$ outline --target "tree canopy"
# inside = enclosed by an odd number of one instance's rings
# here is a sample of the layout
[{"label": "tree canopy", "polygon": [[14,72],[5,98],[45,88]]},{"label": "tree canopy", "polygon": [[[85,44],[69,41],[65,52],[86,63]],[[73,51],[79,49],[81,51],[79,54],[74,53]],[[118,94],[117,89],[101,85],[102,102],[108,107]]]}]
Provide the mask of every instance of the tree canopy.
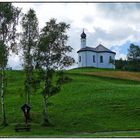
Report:
[{"label": "tree canopy", "polygon": [[21,21],[22,28],[21,39],[20,44],[21,42],[21,47],[23,52],[24,68],[26,73],[25,88],[26,93],[27,97],[27,104],[30,104],[30,98],[31,84],[33,76],[32,77],[33,67],[33,59],[36,48],[36,46],[38,42],[39,37],[39,33],[38,20],[34,10],[32,9],[31,9],[26,13],[28,14],[24,14],[24,16],[22,18],[22,23]]}]

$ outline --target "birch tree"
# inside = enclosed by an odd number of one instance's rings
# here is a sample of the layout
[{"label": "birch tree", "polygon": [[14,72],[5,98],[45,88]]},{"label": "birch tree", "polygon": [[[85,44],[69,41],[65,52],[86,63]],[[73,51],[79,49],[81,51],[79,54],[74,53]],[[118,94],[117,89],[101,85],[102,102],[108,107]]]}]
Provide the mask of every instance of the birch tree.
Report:
[{"label": "birch tree", "polygon": [[34,52],[38,39],[39,35],[38,20],[36,16],[35,11],[32,9],[31,9],[27,12],[28,13],[24,15],[22,19],[21,26],[22,24],[22,31],[21,44],[23,52],[24,66],[26,74],[25,87],[26,95],[27,99],[26,101],[29,106],[30,104],[30,100],[31,84],[32,80],[33,64],[33,56]]},{"label": "birch tree", "polygon": [[39,71],[40,78],[43,85],[42,91],[41,92],[43,96],[44,104],[43,108],[44,116],[44,125],[48,125],[50,124],[49,120],[46,106],[48,98],[54,95],[60,91],[61,85],[62,73],[60,72],[61,73],[57,76],[56,77],[56,73],[61,70],[73,64],[74,63],[74,59],[67,54],[73,50],[72,47],[68,46],[67,44],[68,38],[68,34],[67,36],[66,32],[70,27],[70,25],[63,22],[58,23],[57,24],[56,19],[51,19],[48,23],[47,21],[45,26],[41,31],[40,37],[38,45],[36,52],[36,57],[35,62],[37,63],[37,67]]},{"label": "birch tree", "polygon": [[2,125],[5,126],[7,125],[6,121],[6,117],[4,104],[5,86],[5,71],[8,59],[9,51],[11,50],[15,50],[16,42],[15,43],[16,33],[16,27],[20,12],[20,9],[16,7],[15,7],[10,3],[0,3],[0,73],[1,95],[2,113]]}]

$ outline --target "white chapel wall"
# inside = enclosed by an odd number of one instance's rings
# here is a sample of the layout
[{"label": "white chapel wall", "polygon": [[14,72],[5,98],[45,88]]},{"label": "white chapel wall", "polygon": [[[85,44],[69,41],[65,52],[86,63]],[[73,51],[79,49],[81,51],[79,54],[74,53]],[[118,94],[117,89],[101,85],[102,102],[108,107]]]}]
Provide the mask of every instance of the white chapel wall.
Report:
[{"label": "white chapel wall", "polygon": [[[109,63],[110,55],[111,57],[111,58],[115,60],[115,54],[111,53],[104,52],[102,53],[98,53],[97,57],[98,61],[97,66],[99,68],[116,68],[114,67],[116,66],[111,63]],[[103,63],[100,62],[100,56],[103,56]]]},{"label": "white chapel wall", "polygon": [[[111,63],[109,63],[110,55],[111,57],[111,58],[115,60],[115,54],[111,53],[103,52],[104,53],[99,53],[88,51],[82,51],[84,52],[79,52],[78,55],[78,57],[81,56],[81,62],[79,62],[79,57],[78,60],[78,67],[90,67],[105,68],[116,68],[114,67],[116,66]],[[103,63],[100,62],[100,56],[103,56]],[[93,62],[93,54],[95,57],[95,62]]]}]

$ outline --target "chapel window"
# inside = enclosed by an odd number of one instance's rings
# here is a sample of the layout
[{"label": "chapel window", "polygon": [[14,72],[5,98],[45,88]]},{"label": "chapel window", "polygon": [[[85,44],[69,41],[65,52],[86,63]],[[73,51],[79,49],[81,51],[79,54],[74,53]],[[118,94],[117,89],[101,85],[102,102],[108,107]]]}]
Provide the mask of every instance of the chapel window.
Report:
[{"label": "chapel window", "polygon": [[109,61],[113,60],[112,59],[111,55],[109,58]]},{"label": "chapel window", "polygon": [[79,56],[79,62],[81,62],[81,56]]},{"label": "chapel window", "polygon": [[103,63],[103,56],[100,56],[100,63]]},{"label": "chapel window", "polygon": [[93,55],[93,63],[95,63],[95,55]]}]

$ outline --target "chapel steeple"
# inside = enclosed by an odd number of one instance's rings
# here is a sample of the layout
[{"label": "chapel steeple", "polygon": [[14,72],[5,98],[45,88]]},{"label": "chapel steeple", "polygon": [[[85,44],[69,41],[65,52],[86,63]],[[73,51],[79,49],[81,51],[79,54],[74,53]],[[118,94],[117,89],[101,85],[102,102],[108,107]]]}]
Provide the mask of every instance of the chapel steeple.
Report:
[{"label": "chapel steeple", "polygon": [[86,38],[86,35],[83,28],[83,31],[81,35],[81,38]]},{"label": "chapel steeple", "polygon": [[84,31],[84,28],[83,31],[81,35],[81,48],[85,48],[86,46],[86,35]]}]

